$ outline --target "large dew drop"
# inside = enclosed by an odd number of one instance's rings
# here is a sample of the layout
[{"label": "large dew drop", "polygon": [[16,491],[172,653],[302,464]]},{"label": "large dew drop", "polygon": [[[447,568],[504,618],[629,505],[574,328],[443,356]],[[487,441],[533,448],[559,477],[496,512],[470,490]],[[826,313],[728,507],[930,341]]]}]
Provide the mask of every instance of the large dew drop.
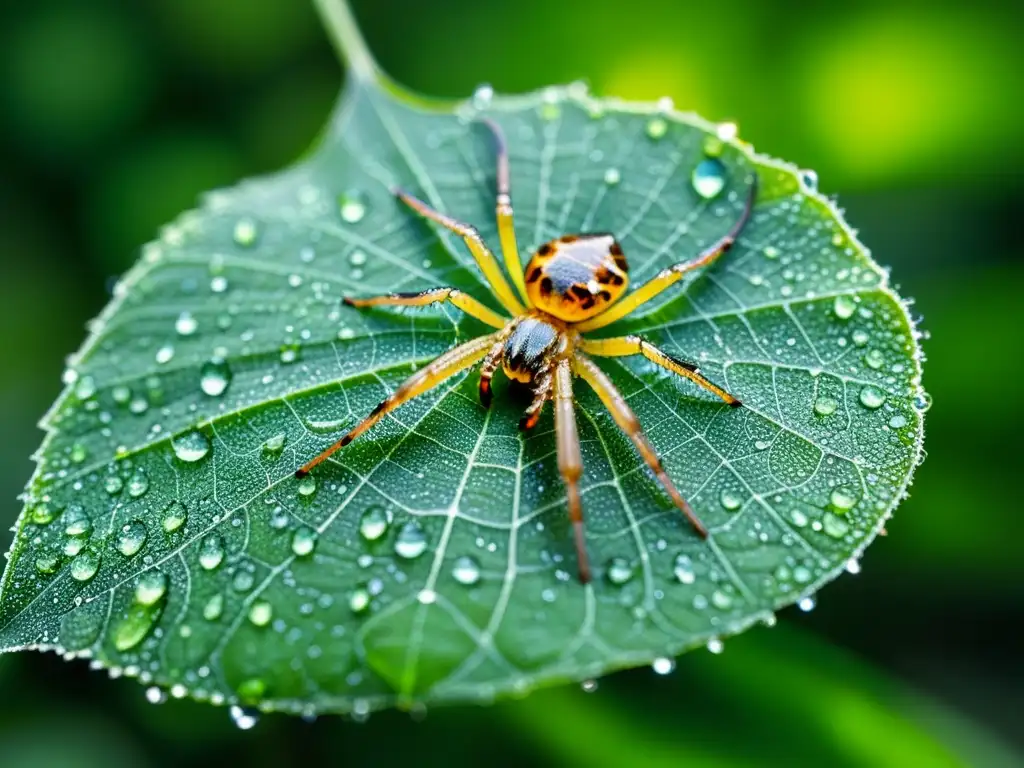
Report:
[{"label": "large dew drop", "polygon": [[173,438],[172,445],[175,455],[178,459],[187,463],[194,463],[200,461],[209,453],[210,443],[208,439],[202,432],[192,431]]},{"label": "large dew drop", "polygon": [[424,531],[416,521],[410,521],[401,528],[395,540],[395,552],[401,557],[407,559],[414,559],[423,554],[427,547],[427,540]]},{"label": "large dew drop", "polygon": [[199,562],[202,568],[208,571],[214,570],[222,563],[225,553],[225,549],[223,539],[219,534],[213,533],[205,537],[200,545],[199,552]]},{"label": "large dew drop", "polygon": [[470,586],[475,584],[481,579],[481,573],[479,565],[475,559],[469,556],[461,556],[453,563],[452,574],[456,581],[463,585]]},{"label": "large dew drop", "polygon": [[361,193],[354,191],[349,191],[339,196],[339,211],[342,219],[346,222],[352,224],[360,222],[364,217],[366,213],[366,204]]},{"label": "large dew drop", "polygon": [[374,541],[379,539],[386,533],[391,521],[391,513],[379,506],[372,506],[365,511],[360,519],[359,530],[362,537],[368,541]]},{"label": "large dew drop", "polygon": [[624,558],[618,557],[614,557],[609,563],[606,570],[606,576],[609,582],[615,585],[622,585],[628,582],[632,578],[634,571],[632,564]]},{"label": "large dew drop", "polygon": [[725,186],[726,178],[726,168],[717,158],[707,158],[698,163],[691,175],[691,183],[696,193],[703,199],[712,199],[721,193]]},{"label": "large dew drop", "polygon": [[227,363],[221,358],[213,358],[203,364],[200,370],[200,388],[207,396],[216,397],[222,395],[226,390],[231,380],[231,373]]},{"label": "large dew drop", "polygon": [[301,526],[295,530],[292,537],[291,546],[292,552],[298,557],[304,557],[310,555],[313,551],[315,547],[317,539],[317,534],[315,530],[306,526]]},{"label": "large dew drop", "polygon": [[126,557],[132,557],[141,549],[145,542],[147,537],[147,531],[145,525],[140,521],[136,520],[128,523],[123,526],[118,534],[116,541],[116,546],[119,552]]}]

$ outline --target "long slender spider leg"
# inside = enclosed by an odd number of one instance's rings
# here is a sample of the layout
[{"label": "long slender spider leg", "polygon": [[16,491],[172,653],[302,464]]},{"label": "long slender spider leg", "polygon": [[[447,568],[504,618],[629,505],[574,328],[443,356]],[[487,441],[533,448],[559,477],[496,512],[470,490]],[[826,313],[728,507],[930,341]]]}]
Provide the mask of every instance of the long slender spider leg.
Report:
[{"label": "long slender spider leg", "polygon": [[532,401],[525,411],[520,421],[519,426],[521,430],[528,431],[534,428],[539,420],[543,407],[547,401],[552,398],[552,387],[553,379],[552,374],[548,373],[540,376],[534,390],[534,396]]},{"label": "long slender spider leg", "polygon": [[455,374],[473,365],[485,356],[489,348],[493,345],[496,334],[491,334],[471,340],[444,353],[428,365],[408,378],[389,396],[376,406],[370,414],[338,441],[296,471],[296,477],[303,477],[338,450],[344,447],[373,426],[387,414],[411,399],[431,389]]},{"label": "long slender spider leg", "polygon": [[606,311],[587,321],[581,322],[576,326],[579,331],[586,332],[600,328],[624,317],[655,297],[680,280],[683,276],[692,271],[712,264],[732,247],[741,231],[750,218],[757,192],[757,176],[755,172],[743,212],[730,230],[721,238],[692,260],[669,267],[613,305]]},{"label": "long slender spider leg", "polygon": [[487,126],[493,134],[496,146],[496,217],[499,239],[506,269],[522,300],[529,307],[530,303],[525,287],[524,273],[518,249],[514,227],[514,216],[510,193],[510,173],[507,143],[499,125],[490,118],[480,118],[479,122]]},{"label": "long slender spider leg", "polygon": [[632,441],[638,452],[675,504],[686,517],[700,536],[705,539],[709,532],[676,488],[666,473],[658,456],[642,429],[638,419],[621,394],[608,377],[592,360],[581,353],[576,353],[576,371],[595,391],[619,427]]},{"label": "long slender spider leg", "polygon": [[491,348],[487,353],[481,365],[479,384],[479,395],[480,401],[484,408],[489,408],[492,401],[492,396],[491,381],[498,366],[500,364],[504,343],[504,339],[499,339]]},{"label": "long slender spider leg", "polygon": [[386,306],[424,306],[434,303],[449,302],[463,312],[492,327],[501,328],[507,324],[508,320],[487,307],[471,296],[457,289],[448,287],[440,287],[419,292],[399,293],[363,298],[343,298],[344,304],[355,307]]},{"label": "long slender spider leg", "polygon": [[571,365],[567,358],[557,362],[554,379],[555,425],[558,468],[566,488],[568,512],[573,528],[578,564],[579,582],[586,585],[591,579],[591,574],[585,539],[579,484],[582,473],[582,460],[573,402]]},{"label": "long slender spider leg", "polygon": [[640,355],[666,370],[688,379],[717,396],[731,407],[738,407],[743,404],[739,399],[707,379],[700,372],[698,367],[694,364],[674,358],[637,335],[623,336],[598,340],[580,339],[577,347],[584,352],[601,357],[612,357]]},{"label": "long slender spider leg", "polygon": [[522,314],[525,310],[513,292],[502,272],[494,255],[486,245],[475,228],[454,219],[433,209],[417,198],[397,188],[393,192],[399,199],[423,217],[435,222],[461,237],[469,249],[496,297],[506,310],[513,315]]}]

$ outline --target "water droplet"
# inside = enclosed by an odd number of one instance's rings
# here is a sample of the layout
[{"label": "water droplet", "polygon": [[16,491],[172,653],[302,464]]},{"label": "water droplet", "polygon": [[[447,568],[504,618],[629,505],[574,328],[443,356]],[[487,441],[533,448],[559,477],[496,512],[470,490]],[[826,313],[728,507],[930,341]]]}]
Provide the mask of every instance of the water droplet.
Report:
[{"label": "water droplet", "polygon": [[844,487],[838,487],[833,489],[830,495],[830,503],[833,508],[841,514],[845,513],[854,507],[857,502],[857,498],[852,491]]},{"label": "water droplet", "polygon": [[615,585],[621,585],[626,583],[632,578],[634,571],[632,564],[624,558],[616,557],[611,559],[607,567],[606,576],[609,582]]},{"label": "water droplet", "polygon": [[925,412],[929,410],[932,404],[932,398],[930,394],[926,392],[921,392],[913,397],[913,404],[916,409],[922,412]]},{"label": "water droplet", "polygon": [[228,280],[222,275],[217,275],[212,278],[210,282],[210,288],[212,293],[224,293],[228,287]]},{"label": "water droplet", "polygon": [[711,602],[717,609],[726,610],[732,606],[732,598],[725,592],[721,590],[716,590],[712,593]]},{"label": "water droplet", "polygon": [[95,381],[92,376],[84,376],[77,380],[74,391],[76,396],[81,400],[87,400],[96,394],[96,386]]},{"label": "water droplet", "polygon": [[828,416],[836,412],[838,405],[837,401],[828,397],[819,397],[814,403],[814,412],[820,416]]},{"label": "water droplet", "polygon": [[652,663],[652,670],[659,675],[668,675],[674,671],[676,664],[674,659],[669,657],[656,657]]},{"label": "water droplet", "polygon": [[814,596],[805,596],[798,601],[798,606],[801,611],[808,612],[812,611],[816,606],[816,602]]},{"label": "water droplet", "polygon": [[462,556],[457,558],[453,565],[452,574],[456,581],[464,585],[470,586],[475,584],[481,579],[481,573],[479,565],[475,559],[469,556]]},{"label": "water droplet", "polygon": [[695,580],[695,574],[690,557],[681,554],[675,559],[673,571],[676,578],[680,583],[687,584],[693,584]]},{"label": "water droplet", "polygon": [[711,199],[717,196],[725,188],[726,174],[725,166],[717,158],[707,158],[698,163],[691,174],[691,181],[693,188],[698,195],[704,199]]},{"label": "water droplet", "polygon": [[733,491],[726,489],[721,492],[720,498],[720,502],[723,508],[729,511],[734,511],[740,508],[743,502],[743,498],[738,494]]},{"label": "water droplet", "polygon": [[371,541],[379,540],[386,532],[391,522],[391,516],[390,512],[379,506],[372,506],[365,511],[362,516],[360,521],[359,530],[364,539]]},{"label": "water droplet", "polygon": [[361,250],[354,250],[349,257],[349,263],[354,267],[361,267],[367,263],[367,256],[365,252]]},{"label": "water droplet", "polygon": [[317,483],[316,478],[312,475],[307,475],[298,480],[297,489],[299,495],[306,498],[310,498],[317,492]]},{"label": "water droplet", "polygon": [[203,618],[209,621],[215,621],[222,615],[224,604],[224,600],[223,595],[218,593],[211,596],[203,608]]},{"label": "water droplet", "polygon": [[478,109],[485,109],[491,102],[494,95],[494,88],[489,84],[485,83],[480,85],[473,91],[472,102],[474,107]]},{"label": "water droplet", "polygon": [[301,526],[295,530],[292,537],[291,546],[292,552],[299,557],[305,557],[312,553],[316,545],[317,539],[317,532],[311,528],[305,526]]},{"label": "water droplet", "polygon": [[852,340],[855,346],[862,347],[866,345],[870,339],[869,333],[859,329],[854,331],[851,335]]},{"label": "water droplet", "polygon": [[236,244],[243,247],[248,247],[253,245],[257,238],[258,232],[256,224],[252,219],[246,218],[242,218],[237,221],[233,230],[233,238]]},{"label": "water droplet", "polygon": [[71,576],[76,580],[82,582],[86,582],[90,580],[95,576],[100,564],[100,557],[97,553],[87,550],[79,554],[71,561],[70,570]]},{"label": "water droplet", "polygon": [[405,559],[413,559],[423,554],[427,547],[427,540],[424,531],[416,521],[409,521],[401,528],[396,538],[394,547],[396,554]]},{"label": "water droplet", "polygon": [[658,117],[650,119],[646,126],[646,133],[648,137],[654,140],[660,139],[666,135],[668,128],[667,122],[663,118]]},{"label": "water droplet", "polygon": [[223,560],[225,553],[224,543],[222,537],[218,534],[214,533],[207,536],[202,540],[199,550],[199,563],[206,570],[212,570],[217,568]]},{"label": "water droplet", "polygon": [[881,390],[871,385],[867,385],[861,389],[859,397],[861,404],[865,407],[872,410],[879,408],[886,402],[886,394]]},{"label": "water droplet", "polygon": [[845,568],[848,573],[854,575],[861,573],[861,565],[859,560],[855,557],[849,559],[846,564]]},{"label": "water droplet", "polygon": [[845,294],[835,296],[833,307],[835,315],[840,319],[845,320],[852,317],[856,310],[856,303],[852,297]]},{"label": "water droplet", "polygon": [[145,692],[145,696],[148,702],[152,704],[161,704],[166,702],[167,698],[167,694],[160,688],[156,686],[150,686]]},{"label": "water droplet", "polygon": [[888,423],[889,427],[893,429],[900,429],[908,425],[908,420],[906,416],[900,412],[891,417]]},{"label": "water droplet", "polygon": [[166,533],[174,533],[183,526],[187,519],[187,513],[184,505],[177,501],[172,501],[163,511],[162,525],[163,529]]},{"label": "water droplet", "polygon": [[881,368],[884,363],[884,355],[880,350],[872,349],[865,352],[864,359],[865,363],[871,368],[877,370]]},{"label": "water droplet", "polygon": [[366,211],[366,205],[361,194],[355,191],[349,191],[339,197],[339,209],[342,219],[346,222],[352,224],[357,223],[364,218]]},{"label": "water droplet", "polygon": [[259,713],[256,709],[246,708],[236,705],[232,705],[229,709],[230,716],[235,726],[241,730],[249,730],[256,726],[259,721]]},{"label": "water droplet", "polygon": [[770,259],[774,259],[778,258],[779,254],[779,249],[773,246],[769,245],[763,248],[763,253],[765,257]]},{"label": "water droplet", "polygon": [[816,172],[812,170],[802,170],[800,173],[800,178],[805,186],[812,191],[817,189],[818,181],[818,177]]},{"label": "water droplet", "polygon": [[822,519],[823,531],[830,537],[839,539],[845,536],[849,533],[850,527],[844,520],[831,512],[826,512]]},{"label": "water droplet", "polygon": [[266,692],[266,682],[259,678],[248,678],[238,685],[237,690],[239,697],[242,701],[253,702],[260,701]]},{"label": "water droplet", "polygon": [[604,181],[607,185],[612,186],[617,185],[621,180],[621,172],[616,168],[608,168],[604,174]]},{"label": "water droplet", "polygon": [[117,537],[116,546],[119,552],[126,557],[134,556],[143,546],[147,537],[147,531],[145,526],[141,521],[135,520],[124,525],[119,533]]},{"label": "water droplet", "polygon": [[35,564],[38,571],[44,574],[51,574],[57,571],[60,563],[60,557],[55,554],[46,553],[37,557]]},{"label": "water droplet", "polygon": [[210,449],[210,442],[202,432],[192,431],[174,438],[172,445],[176,457],[180,460],[189,463],[194,463],[199,461],[207,455]]},{"label": "water droplet", "polygon": [[65,529],[65,533],[70,536],[86,536],[92,531],[92,521],[86,513],[81,507],[76,506],[69,509],[64,515]]},{"label": "water droplet", "polygon": [[113,475],[108,475],[104,481],[104,488],[109,495],[117,495],[123,488],[123,482],[120,477]]},{"label": "water droplet", "polygon": [[714,637],[710,639],[706,643],[707,650],[716,655],[722,653],[724,650],[724,644],[721,639]]},{"label": "water droplet", "polygon": [[69,454],[69,458],[73,463],[78,464],[82,463],[87,457],[87,449],[84,444],[77,442],[72,447]]},{"label": "water droplet", "polygon": [[264,600],[258,600],[251,605],[248,614],[248,618],[251,623],[258,627],[264,627],[271,621],[273,614],[273,610],[271,604]]},{"label": "water droplet", "polygon": [[231,380],[231,372],[225,360],[219,357],[215,357],[204,363],[200,370],[200,387],[205,394],[212,397],[220,396],[225,392]]},{"label": "water droplet", "polygon": [[36,505],[32,508],[31,515],[32,522],[41,525],[46,525],[53,521],[55,517],[55,513],[52,507],[44,502]]},{"label": "water droplet", "polygon": [[738,125],[734,122],[729,121],[718,124],[716,127],[716,137],[722,141],[733,141],[738,135]]},{"label": "water droplet", "polygon": [[111,396],[114,401],[120,405],[128,403],[131,397],[131,389],[125,385],[117,385],[112,388],[111,392]]},{"label": "water droplet", "polygon": [[417,595],[417,601],[424,605],[430,605],[435,603],[437,599],[437,593],[431,589],[422,589]]},{"label": "water droplet", "polygon": [[198,322],[194,316],[188,311],[182,311],[179,315],[175,322],[175,329],[178,334],[182,336],[189,336],[195,333],[198,327]]},{"label": "water droplet", "polygon": [[148,606],[154,605],[163,598],[167,591],[168,581],[166,574],[156,570],[150,570],[143,573],[136,582],[135,600],[139,605]]},{"label": "water droplet", "polygon": [[262,445],[262,451],[265,457],[272,458],[280,454],[284,447],[286,442],[286,433],[280,433],[266,440]]},{"label": "water droplet", "polygon": [[352,612],[357,614],[365,612],[369,608],[371,596],[367,590],[363,588],[359,588],[352,591],[349,596],[349,607]]},{"label": "water droplet", "polygon": [[581,690],[585,693],[594,693],[598,688],[598,684],[597,680],[592,679],[588,679],[581,682]]},{"label": "water droplet", "polygon": [[129,479],[127,485],[128,494],[133,498],[138,498],[144,495],[148,491],[149,485],[149,480],[147,475],[143,468],[138,467]]}]

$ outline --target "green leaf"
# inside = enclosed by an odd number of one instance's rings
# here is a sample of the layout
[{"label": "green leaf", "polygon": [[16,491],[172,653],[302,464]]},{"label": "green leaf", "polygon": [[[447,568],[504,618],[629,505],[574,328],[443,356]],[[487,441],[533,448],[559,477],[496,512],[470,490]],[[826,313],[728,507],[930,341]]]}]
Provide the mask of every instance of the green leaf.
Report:
[{"label": "green leaf", "polygon": [[[123,280],[66,373],[67,388],[51,411],[0,594],[0,648],[52,648],[197,698],[299,712],[363,712],[397,703],[483,700],[651,661],[740,631],[833,579],[870,542],[903,494],[921,454],[923,396],[915,330],[885,277],[807,174],[758,154],[717,126],[660,106],[595,99],[573,86],[520,97],[492,97],[486,90],[454,107],[414,100],[375,73],[343,5],[321,2],[350,55],[352,78],[317,149],[291,169],[216,193],[168,227]],[[630,358],[601,363],[638,414],[673,479],[714,533],[702,542],[672,506],[591,391],[577,390],[588,545],[598,578],[586,588],[578,584],[549,414],[527,439],[516,429],[523,402],[500,383],[489,412],[477,403],[474,376],[457,377],[404,407],[303,481],[294,470],[340,436],[418,366],[484,329],[455,310],[359,311],[341,305],[339,298],[451,284],[493,304],[463,245],[431,228],[393,200],[388,188],[398,183],[479,230],[494,245],[493,151],[478,116],[496,119],[510,140],[517,233],[524,252],[563,232],[612,231],[622,240],[636,285],[720,237],[738,217],[753,173],[761,180],[753,216],[734,249],[715,266],[608,332],[633,331],[702,366],[747,405],[731,410],[692,385]]]}]

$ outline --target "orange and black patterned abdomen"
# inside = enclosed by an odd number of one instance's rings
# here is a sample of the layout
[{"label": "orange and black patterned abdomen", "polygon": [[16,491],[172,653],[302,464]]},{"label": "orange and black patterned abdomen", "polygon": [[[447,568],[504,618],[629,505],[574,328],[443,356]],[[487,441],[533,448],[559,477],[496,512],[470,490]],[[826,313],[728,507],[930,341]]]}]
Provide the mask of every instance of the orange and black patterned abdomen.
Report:
[{"label": "orange and black patterned abdomen", "polygon": [[599,314],[621,297],[628,285],[628,264],[620,246],[612,235],[605,234],[567,235],[547,243],[540,247],[528,263],[525,273],[527,294],[535,307],[566,322],[579,322]]}]

